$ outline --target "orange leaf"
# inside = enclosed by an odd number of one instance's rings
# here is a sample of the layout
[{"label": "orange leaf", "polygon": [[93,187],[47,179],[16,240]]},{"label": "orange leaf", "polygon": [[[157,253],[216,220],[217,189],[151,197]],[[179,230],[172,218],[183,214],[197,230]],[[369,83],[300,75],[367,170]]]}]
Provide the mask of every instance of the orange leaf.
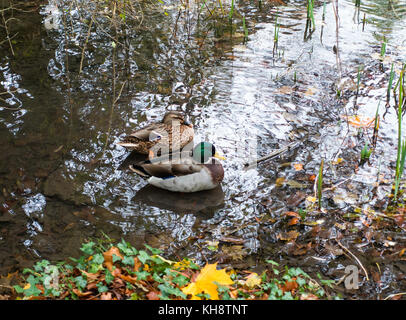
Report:
[{"label": "orange leaf", "polygon": [[[286,281],[284,286],[281,287],[283,288],[280,288],[284,291],[282,292],[286,292],[289,291],[290,292],[297,289],[298,287],[298,285],[296,281]],[[294,277],[293,279],[295,279]]]},{"label": "orange leaf", "polygon": [[293,165],[296,171],[304,170],[303,169],[303,164],[297,163],[299,164],[295,164]]},{"label": "orange leaf", "polygon": [[82,292],[79,290],[75,288],[71,290],[79,297],[87,297],[93,294],[93,292],[92,291]]},{"label": "orange leaf", "polygon": [[347,120],[350,125],[357,128],[368,128],[372,126],[374,124],[375,118],[365,117],[367,116],[352,115],[354,116],[343,116],[343,118]]},{"label": "orange leaf", "polygon": [[137,279],[138,278],[127,275],[120,274],[119,277],[123,280],[129,282],[133,284],[137,283]]},{"label": "orange leaf", "polygon": [[117,247],[112,246],[109,250],[103,253],[104,258],[105,262],[104,262],[107,268],[110,272],[112,271],[113,261],[113,254],[123,259],[123,257]]},{"label": "orange leaf", "polygon": [[292,217],[300,218],[299,214],[295,212],[291,211],[289,211],[284,213],[286,214],[284,215]]},{"label": "orange leaf", "polygon": [[148,300],[160,300],[159,295],[158,297],[159,293],[158,291],[158,293],[154,291],[151,291],[145,295],[147,296]]},{"label": "orange leaf", "polygon": [[140,271],[138,270],[141,268],[142,264],[137,257],[134,257],[134,272]]},{"label": "orange leaf", "polygon": [[299,221],[299,219],[295,217],[291,219],[288,223],[289,226],[294,225],[296,225]]}]

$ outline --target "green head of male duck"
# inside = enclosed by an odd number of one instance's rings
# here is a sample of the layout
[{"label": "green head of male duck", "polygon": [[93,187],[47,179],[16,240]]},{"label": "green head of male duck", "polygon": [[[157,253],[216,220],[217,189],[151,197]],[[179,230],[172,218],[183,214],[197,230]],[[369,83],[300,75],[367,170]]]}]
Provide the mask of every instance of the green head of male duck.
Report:
[{"label": "green head of male duck", "polygon": [[146,161],[135,165],[131,165],[130,169],[141,176],[148,178],[148,182],[153,186],[175,192],[195,192],[214,189],[220,184],[224,177],[224,170],[220,162],[214,160],[213,158],[224,160],[226,159],[219,155],[216,151],[215,147],[210,142],[201,142],[195,146],[192,152],[193,157],[187,156],[176,159],[168,157],[161,158],[158,162],[158,158],[154,159],[156,161]]},{"label": "green head of male duck", "polygon": [[198,163],[207,163],[210,158],[214,157],[221,160],[225,160],[225,158],[219,155],[216,151],[215,147],[212,143],[206,142],[201,142],[195,146],[193,150],[193,160],[197,162]]}]

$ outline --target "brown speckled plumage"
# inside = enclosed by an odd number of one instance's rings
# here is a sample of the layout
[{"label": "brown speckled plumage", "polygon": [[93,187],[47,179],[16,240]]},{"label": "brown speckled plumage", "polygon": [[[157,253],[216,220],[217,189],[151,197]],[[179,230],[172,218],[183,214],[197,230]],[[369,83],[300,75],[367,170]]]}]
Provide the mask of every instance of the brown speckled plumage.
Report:
[{"label": "brown speckled plumage", "polygon": [[130,150],[134,150],[139,153],[147,155],[152,148],[165,150],[168,152],[172,152],[181,149],[193,140],[194,132],[192,124],[186,122],[182,113],[174,111],[166,113],[161,123],[154,123],[146,126],[133,132],[117,144],[122,146]]}]

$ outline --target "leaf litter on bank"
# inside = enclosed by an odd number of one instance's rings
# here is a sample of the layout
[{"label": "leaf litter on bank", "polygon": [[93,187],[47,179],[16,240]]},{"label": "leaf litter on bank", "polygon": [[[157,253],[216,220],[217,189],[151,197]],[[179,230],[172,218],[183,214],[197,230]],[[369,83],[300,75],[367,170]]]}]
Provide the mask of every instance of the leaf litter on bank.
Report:
[{"label": "leaf litter on bank", "polygon": [[[305,299],[310,297],[325,298],[323,294],[318,293],[307,274],[298,268],[282,268],[275,262],[268,261],[269,270],[265,270],[261,275],[248,270],[237,271],[229,268],[218,269],[218,263],[206,263],[205,267],[200,267],[191,260],[186,258],[176,262],[163,257],[160,250],[145,245],[146,250],[137,250],[126,242],[122,241],[114,246],[111,242],[107,248],[95,242],[86,242],[81,249],[84,255],[78,259],[72,259],[77,265],[70,265],[64,262],[56,264],[57,274],[49,283],[49,268],[53,266],[47,259],[36,263],[32,269],[27,268],[25,273],[30,275],[26,278],[19,277],[20,285],[16,285],[9,289],[14,292],[6,297],[10,299],[64,299],[87,300],[109,300],[134,299],[138,300],[179,299],[207,300],[224,299]],[[311,243],[302,246],[298,245],[296,254],[301,254],[300,251],[311,249]],[[288,238],[294,239],[298,234],[294,231]],[[242,247],[238,250],[243,250],[243,246],[231,246],[230,248]]]}]

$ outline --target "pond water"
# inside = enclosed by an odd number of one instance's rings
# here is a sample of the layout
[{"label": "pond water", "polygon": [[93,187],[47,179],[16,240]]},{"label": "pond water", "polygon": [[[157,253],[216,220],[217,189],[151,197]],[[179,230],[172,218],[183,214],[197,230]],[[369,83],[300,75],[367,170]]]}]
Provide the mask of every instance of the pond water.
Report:
[{"label": "pond water", "polygon": [[[315,2],[315,32],[306,35],[306,1],[288,1],[283,5],[253,1],[236,3],[231,33],[226,2],[224,20],[213,16],[222,12],[212,7],[201,8],[201,3],[183,7],[175,1],[165,3],[133,2],[125,8],[87,7],[82,1],[29,4],[15,1],[15,8],[6,10],[4,16],[15,20],[2,35],[0,65],[0,275],[26,267],[39,259],[60,260],[80,254],[79,247],[84,240],[105,235],[117,240],[123,238],[139,248],[145,243],[163,249],[169,257],[192,257],[199,263],[218,260],[221,265],[261,271],[267,258],[290,266],[299,266],[315,278],[318,272],[324,278],[340,280],[347,265],[359,265],[343,247],[359,258],[368,273],[368,280],[360,270],[360,290],[342,290],[343,297],[380,298],[406,289],[406,262],[402,250],[406,245],[406,225],[396,219],[403,211],[392,217],[385,214],[394,175],[397,139],[397,120],[393,95],[385,108],[387,85],[392,64],[397,72],[406,60],[406,1],[363,0],[358,9],[352,1],[340,0],[338,4],[339,30],[336,26],[335,2]],[[190,117],[195,129],[195,141],[212,141],[224,156],[225,178],[220,188],[193,194],[176,194],[153,188],[126,168],[134,156],[115,143],[136,128],[161,119],[167,110],[181,110]],[[366,142],[371,141],[373,128],[359,128],[346,121],[356,114],[362,119],[374,119],[379,104],[380,119],[379,138],[369,164],[359,165],[360,153]],[[314,196],[314,180],[323,158],[325,162],[324,177],[323,210],[317,210],[310,197]],[[293,142],[299,142],[296,147],[249,169],[244,168],[244,163],[266,155]],[[300,223],[294,225],[285,212],[299,212],[302,216]],[[359,93],[356,97],[357,70],[361,72]],[[386,41],[385,59],[380,59],[382,43]],[[244,42],[243,14],[249,38]],[[113,8],[121,19],[109,19]]]}]

